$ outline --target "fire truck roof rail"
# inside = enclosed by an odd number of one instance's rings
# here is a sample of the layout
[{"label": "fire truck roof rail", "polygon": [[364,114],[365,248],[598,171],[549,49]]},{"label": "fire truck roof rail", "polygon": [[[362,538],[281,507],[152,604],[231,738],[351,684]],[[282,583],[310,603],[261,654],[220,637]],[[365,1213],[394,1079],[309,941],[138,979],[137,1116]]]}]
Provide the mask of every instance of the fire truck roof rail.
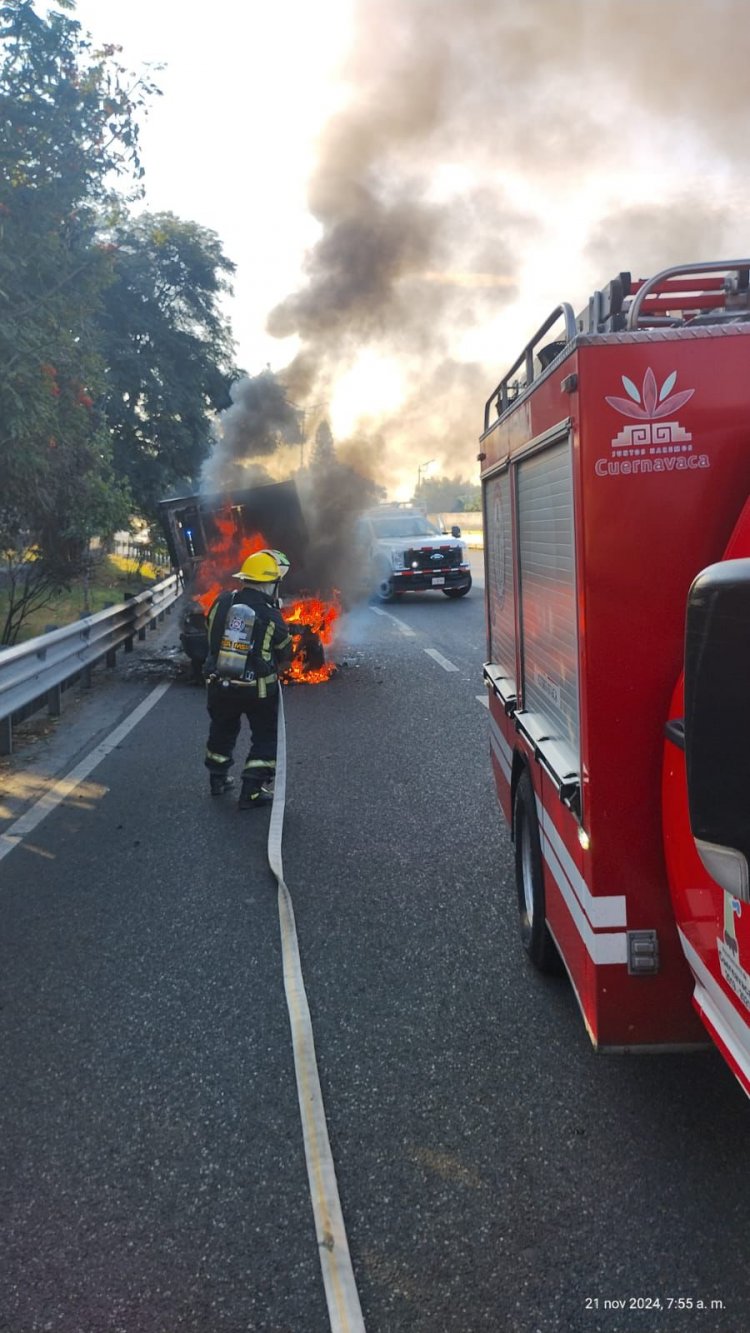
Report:
[{"label": "fire truck roof rail", "polygon": [[[529,388],[535,377],[534,350],[547,333],[560,319],[564,320],[565,338],[551,343],[537,353],[542,373],[575,337],[577,331],[576,318],[571,305],[563,302],[555,308],[526,345],[512,366],[489,397],[485,406],[484,431],[489,430],[490,412],[494,402],[498,419],[521,391]],[[513,385],[513,376],[522,366],[525,371],[525,383]]]},{"label": "fire truck roof rail", "polygon": [[[661,324],[679,324],[707,321],[738,320],[750,317],[750,259],[714,261],[678,265],[663,270],[637,286],[628,309],[626,327],[628,331]],[[709,273],[723,276],[705,277]]]}]

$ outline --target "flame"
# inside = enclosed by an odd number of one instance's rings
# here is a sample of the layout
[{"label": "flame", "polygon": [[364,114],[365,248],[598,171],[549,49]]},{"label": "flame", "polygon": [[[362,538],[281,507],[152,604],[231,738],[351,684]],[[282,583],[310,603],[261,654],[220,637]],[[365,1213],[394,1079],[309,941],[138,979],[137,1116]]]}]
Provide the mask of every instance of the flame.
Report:
[{"label": "flame", "polygon": [[[215,532],[207,553],[196,569],[191,594],[206,616],[216,599],[248,556],[269,546],[266,538],[259,532],[248,535],[241,531],[237,521],[239,513],[229,506],[225,511],[211,515],[211,524]],[[335,664],[327,663],[315,668],[309,665],[308,652],[311,647],[309,631],[325,646],[332,642],[335,624],[341,613],[338,595],[334,592],[334,600],[328,603],[319,597],[303,597],[283,607],[282,614],[290,629],[294,642],[294,658],[283,676],[287,681],[319,684],[328,681],[336,670]],[[295,635],[295,626],[300,627]]]},{"label": "flame", "polygon": [[207,614],[219,594],[227,585],[228,581],[248,556],[267,547],[268,543],[261,533],[246,534],[238,530],[237,522],[232,509],[228,509],[224,512],[212,515],[212,524],[218,531],[218,537],[211,543],[209,551],[197,568],[192,594]]},{"label": "flame", "polygon": [[[308,630],[319,639],[322,645],[329,645],[333,640],[335,624],[341,613],[341,607],[336,594],[333,602],[327,602],[315,597],[305,597],[282,608],[282,615],[289,626],[294,642],[294,658],[284,674],[286,681],[313,684],[326,683],[336,671],[335,663],[325,663],[319,667],[309,667],[307,662],[304,630]],[[295,626],[300,626],[297,636]]]}]

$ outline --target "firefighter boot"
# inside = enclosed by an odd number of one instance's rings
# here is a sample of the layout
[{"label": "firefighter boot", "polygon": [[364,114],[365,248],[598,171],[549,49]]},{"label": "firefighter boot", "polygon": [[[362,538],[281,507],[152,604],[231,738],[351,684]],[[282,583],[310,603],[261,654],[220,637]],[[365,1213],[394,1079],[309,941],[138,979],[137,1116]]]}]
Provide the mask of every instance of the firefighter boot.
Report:
[{"label": "firefighter boot", "polygon": [[233,778],[223,773],[212,773],[210,776],[210,791],[212,796],[217,796],[222,794],[228,790],[233,786]]},{"label": "firefighter boot", "polygon": [[268,804],[272,802],[272,796],[263,789],[261,782],[258,778],[243,777],[238,806],[240,810],[249,809]]}]

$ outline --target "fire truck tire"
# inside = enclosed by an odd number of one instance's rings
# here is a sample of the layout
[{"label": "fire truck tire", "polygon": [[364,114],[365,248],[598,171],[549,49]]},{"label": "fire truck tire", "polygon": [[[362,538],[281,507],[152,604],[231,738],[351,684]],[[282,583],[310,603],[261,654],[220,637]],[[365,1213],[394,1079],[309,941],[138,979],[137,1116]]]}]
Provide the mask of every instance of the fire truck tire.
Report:
[{"label": "fire truck tire", "polygon": [[533,785],[528,770],[524,769],[517,786],[514,805],[515,859],[515,871],[519,913],[521,941],[532,963],[541,973],[559,973],[561,969],[559,955],[546,924],[545,897],[541,846]]},{"label": "fire truck tire", "polygon": [[469,581],[465,586],[458,588],[443,588],[442,591],[447,597],[453,599],[465,596],[470,591],[472,584],[470,578]]}]

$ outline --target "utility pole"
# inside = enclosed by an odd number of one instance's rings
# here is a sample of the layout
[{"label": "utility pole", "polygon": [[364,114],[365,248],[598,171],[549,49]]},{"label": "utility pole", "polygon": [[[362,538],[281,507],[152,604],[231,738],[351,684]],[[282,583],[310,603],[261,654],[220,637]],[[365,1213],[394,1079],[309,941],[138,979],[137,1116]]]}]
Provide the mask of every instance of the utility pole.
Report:
[{"label": "utility pole", "polygon": [[427,469],[434,464],[435,460],[429,460],[418,465],[417,478],[417,492],[419,492]]},{"label": "utility pole", "polygon": [[304,466],[304,451],[307,435],[307,423],[308,417],[313,417],[318,412],[323,409],[327,409],[327,402],[312,403],[306,408],[300,408],[294,404],[290,404],[298,414],[300,434],[300,460],[299,465],[301,471]]}]

